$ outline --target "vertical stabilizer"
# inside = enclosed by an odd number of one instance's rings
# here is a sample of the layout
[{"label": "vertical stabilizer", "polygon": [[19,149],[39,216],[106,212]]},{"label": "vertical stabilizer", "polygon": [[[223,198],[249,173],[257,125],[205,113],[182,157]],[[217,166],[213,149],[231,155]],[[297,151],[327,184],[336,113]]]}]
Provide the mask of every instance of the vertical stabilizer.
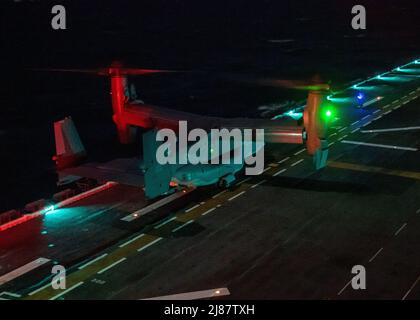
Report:
[{"label": "vertical stabilizer", "polygon": [[73,121],[70,116],[63,119],[54,123],[54,129],[56,149],[56,155],[52,158],[56,163],[58,169],[62,169],[76,165],[82,161],[86,156],[86,152]]},{"label": "vertical stabilizer", "polygon": [[146,197],[151,199],[160,196],[169,191],[170,186],[170,182],[172,178],[175,167],[174,165],[167,164],[165,165],[159,164],[156,159],[156,152],[160,144],[156,141],[157,130],[153,129],[143,134],[143,147],[144,169],[144,188]]}]

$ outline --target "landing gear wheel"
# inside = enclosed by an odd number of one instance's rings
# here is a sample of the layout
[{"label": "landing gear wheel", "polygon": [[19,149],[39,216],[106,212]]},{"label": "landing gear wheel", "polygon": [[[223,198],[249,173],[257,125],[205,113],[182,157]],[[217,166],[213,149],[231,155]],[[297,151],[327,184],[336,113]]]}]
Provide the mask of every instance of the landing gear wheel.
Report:
[{"label": "landing gear wheel", "polygon": [[217,187],[221,189],[225,189],[229,186],[227,181],[225,180],[227,179],[221,178],[217,183]]}]

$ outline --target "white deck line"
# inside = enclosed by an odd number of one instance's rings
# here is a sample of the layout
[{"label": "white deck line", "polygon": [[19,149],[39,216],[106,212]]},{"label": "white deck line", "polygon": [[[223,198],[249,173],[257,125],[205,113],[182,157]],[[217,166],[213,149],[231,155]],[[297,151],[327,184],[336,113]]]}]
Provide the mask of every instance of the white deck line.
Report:
[{"label": "white deck line", "polygon": [[144,215],[153,211],[169,203],[190,193],[190,192],[194,190],[192,188],[191,190],[184,192],[183,191],[177,192],[166,197],[152,204],[134,212],[120,219],[123,221],[130,222],[139,218]]},{"label": "white deck line", "polygon": [[15,279],[47,263],[52,260],[46,258],[41,257],[28,263],[8,273],[1,276],[0,279],[0,285],[2,285]]},{"label": "white deck line", "polygon": [[416,148],[407,147],[388,145],[380,144],[368,143],[356,141],[342,140],[341,143],[351,144],[363,146],[367,146],[374,147],[392,149],[397,150],[414,151],[418,151],[418,149]]},{"label": "white deck line", "polygon": [[218,288],[214,289],[206,290],[190,292],[177,294],[161,296],[151,298],[141,299],[142,300],[192,300],[209,298],[221,296],[225,296],[230,295],[228,288]]}]

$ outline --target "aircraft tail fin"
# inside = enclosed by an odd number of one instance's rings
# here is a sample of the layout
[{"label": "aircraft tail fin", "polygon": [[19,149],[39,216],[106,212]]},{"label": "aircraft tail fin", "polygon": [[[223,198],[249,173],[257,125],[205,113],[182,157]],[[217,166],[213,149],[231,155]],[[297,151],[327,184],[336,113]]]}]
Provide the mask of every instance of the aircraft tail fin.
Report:
[{"label": "aircraft tail fin", "polygon": [[82,161],[86,156],[86,151],[80,138],[76,128],[73,121],[71,117],[67,117],[60,121],[54,122],[54,129],[56,149],[56,155],[52,158],[56,163],[58,170],[76,165]]},{"label": "aircraft tail fin", "polygon": [[169,191],[170,186],[170,182],[172,178],[174,166],[170,165],[162,165],[157,162],[156,157],[156,152],[159,145],[156,140],[157,130],[153,129],[154,130],[150,130],[143,134],[143,156],[144,160],[143,164],[144,168],[144,186],[145,194],[147,198],[154,198],[159,196]]}]

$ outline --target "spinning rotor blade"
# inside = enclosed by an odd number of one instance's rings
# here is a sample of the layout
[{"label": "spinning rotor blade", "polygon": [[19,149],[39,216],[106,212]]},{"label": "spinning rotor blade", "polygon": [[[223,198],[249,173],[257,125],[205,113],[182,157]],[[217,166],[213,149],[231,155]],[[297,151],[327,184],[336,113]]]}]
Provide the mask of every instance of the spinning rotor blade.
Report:
[{"label": "spinning rotor blade", "polygon": [[30,70],[34,71],[38,71],[57,72],[61,72],[78,73],[93,74],[97,74],[99,73],[99,69],[66,69],[48,68],[35,68]]},{"label": "spinning rotor blade", "polygon": [[[155,69],[148,69],[128,68],[122,68],[120,69],[119,69],[121,74],[126,75],[145,75],[159,73],[167,73],[182,72],[180,71],[167,70]],[[111,71],[112,68],[111,68],[107,71]]]},{"label": "spinning rotor blade", "polygon": [[58,68],[60,69],[54,68],[36,68],[30,70],[36,71],[59,72],[78,73],[98,75],[103,76],[124,75],[137,76],[153,74],[160,73],[167,73],[186,72],[184,71],[171,70],[153,69],[127,68],[119,66],[114,66],[114,65],[108,68],[86,69],[66,69]]},{"label": "spinning rotor blade", "polygon": [[223,77],[228,80],[237,82],[241,82],[260,86],[264,86],[282,88],[286,88],[299,90],[314,91],[326,91],[330,90],[330,86],[316,77],[308,81],[289,79],[263,78],[258,78],[247,76],[234,75],[228,74],[224,74]]},{"label": "spinning rotor blade", "polygon": [[325,83],[316,82],[316,81],[311,82],[295,80],[273,79],[261,79],[256,81],[257,85],[266,86],[284,88],[288,88],[300,90],[313,91],[326,91],[330,89],[329,85]]}]

